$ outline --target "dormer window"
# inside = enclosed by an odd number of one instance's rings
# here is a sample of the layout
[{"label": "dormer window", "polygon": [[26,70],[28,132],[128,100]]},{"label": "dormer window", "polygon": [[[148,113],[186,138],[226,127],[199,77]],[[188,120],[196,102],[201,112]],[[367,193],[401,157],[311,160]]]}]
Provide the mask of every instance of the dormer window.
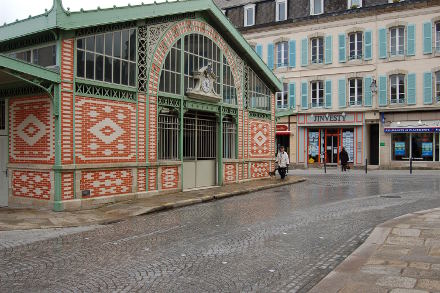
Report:
[{"label": "dormer window", "polygon": [[287,0],[277,0],[276,3],[276,21],[283,21],[287,19]]},{"label": "dormer window", "polygon": [[255,24],[255,4],[251,4],[244,6],[244,27],[256,25]]},{"label": "dormer window", "polygon": [[313,15],[318,15],[323,13],[324,11],[324,0],[310,0],[310,14]]},{"label": "dormer window", "polygon": [[362,0],[348,0],[348,9],[352,9],[361,8],[362,6]]}]

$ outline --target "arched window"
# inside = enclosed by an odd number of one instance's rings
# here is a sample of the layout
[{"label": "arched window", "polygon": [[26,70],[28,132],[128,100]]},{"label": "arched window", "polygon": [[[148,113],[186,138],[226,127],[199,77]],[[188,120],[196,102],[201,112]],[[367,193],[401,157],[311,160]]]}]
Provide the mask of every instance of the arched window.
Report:
[{"label": "arched window", "polygon": [[175,43],[168,54],[163,64],[160,79],[159,92],[181,95],[185,94],[186,90],[195,86],[195,81],[192,73],[211,63],[213,72],[216,74],[217,78],[214,84],[214,91],[219,95],[223,95],[223,103],[236,104],[237,99],[235,83],[231,69],[226,59],[223,55],[219,47],[208,37],[201,34],[189,34],[184,37]]}]

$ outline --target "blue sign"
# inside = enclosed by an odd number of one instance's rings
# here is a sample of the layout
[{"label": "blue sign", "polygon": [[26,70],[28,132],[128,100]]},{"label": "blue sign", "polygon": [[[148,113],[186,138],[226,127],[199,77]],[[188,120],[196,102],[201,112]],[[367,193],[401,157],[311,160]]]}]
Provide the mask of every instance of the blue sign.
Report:
[{"label": "blue sign", "polygon": [[433,146],[431,142],[423,142],[422,145],[422,157],[432,157],[433,155]]},{"label": "blue sign", "polygon": [[395,156],[405,156],[406,150],[405,146],[405,142],[395,142],[394,153],[395,151]]},{"label": "blue sign", "polygon": [[385,128],[384,131],[386,133],[421,133],[440,132],[440,128],[438,127],[429,127],[425,128]]}]

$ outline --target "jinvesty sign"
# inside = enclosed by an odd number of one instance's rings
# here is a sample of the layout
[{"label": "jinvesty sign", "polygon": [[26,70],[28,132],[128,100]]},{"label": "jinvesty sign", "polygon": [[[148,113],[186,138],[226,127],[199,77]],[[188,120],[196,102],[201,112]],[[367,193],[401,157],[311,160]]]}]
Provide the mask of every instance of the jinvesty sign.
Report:
[{"label": "jinvesty sign", "polygon": [[298,124],[306,126],[307,125],[320,125],[324,126],[341,125],[347,124],[348,125],[363,125],[363,113],[342,113],[326,113],[320,114],[302,114],[298,115]]}]

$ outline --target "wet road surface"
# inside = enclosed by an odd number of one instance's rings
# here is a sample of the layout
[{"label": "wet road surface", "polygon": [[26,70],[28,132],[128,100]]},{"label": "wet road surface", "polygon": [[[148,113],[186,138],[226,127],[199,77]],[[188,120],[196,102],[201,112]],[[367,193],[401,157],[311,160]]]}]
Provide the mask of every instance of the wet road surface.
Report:
[{"label": "wet road surface", "polygon": [[375,226],[389,219],[411,212],[440,206],[440,178],[437,172],[415,175],[394,174],[388,175],[384,172],[374,172],[367,175],[357,173],[344,176],[340,174],[312,175],[303,183],[134,218],[112,225],[84,228],[0,233],[0,292],[99,292],[306,292],[362,243]]}]

